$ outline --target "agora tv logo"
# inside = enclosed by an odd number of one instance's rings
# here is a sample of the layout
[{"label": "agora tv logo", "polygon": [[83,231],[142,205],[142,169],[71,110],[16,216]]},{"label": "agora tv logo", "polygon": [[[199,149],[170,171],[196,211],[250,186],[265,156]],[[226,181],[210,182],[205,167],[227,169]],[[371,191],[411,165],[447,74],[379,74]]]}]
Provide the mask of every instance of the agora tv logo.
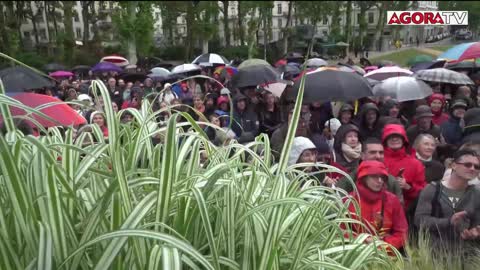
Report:
[{"label": "agora tv logo", "polygon": [[390,25],[468,25],[468,11],[387,11],[387,24]]}]

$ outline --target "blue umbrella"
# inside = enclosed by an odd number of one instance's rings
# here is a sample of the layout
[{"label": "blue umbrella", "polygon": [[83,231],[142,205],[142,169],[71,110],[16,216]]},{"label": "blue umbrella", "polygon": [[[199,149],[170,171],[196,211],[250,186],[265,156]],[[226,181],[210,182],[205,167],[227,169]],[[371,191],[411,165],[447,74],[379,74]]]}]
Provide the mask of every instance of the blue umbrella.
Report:
[{"label": "blue umbrella", "polygon": [[108,62],[101,62],[97,64],[90,70],[93,72],[108,72],[112,71],[121,72],[122,70],[121,68],[112,63]]}]

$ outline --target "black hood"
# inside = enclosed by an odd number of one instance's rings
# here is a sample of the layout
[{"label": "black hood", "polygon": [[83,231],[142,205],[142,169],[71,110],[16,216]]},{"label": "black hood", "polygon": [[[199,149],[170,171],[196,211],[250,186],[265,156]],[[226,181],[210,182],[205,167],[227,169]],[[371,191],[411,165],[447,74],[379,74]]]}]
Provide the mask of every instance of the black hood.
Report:
[{"label": "black hood", "polygon": [[381,116],[388,116],[389,114],[390,109],[391,109],[396,106],[400,107],[400,103],[396,100],[394,99],[390,99],[386,101],[385,101],[381,107],[380,112]]},{"label": "black hood", "polygon": [[339,115],[343,112],[347,111],[351,111],[353,116],[354,109],[355,108],[351,105],[347,103],[343,105],[342,106],[339,111]]},{"label": "black hood", "polygon": [[337,152],[341,152],[341,146],[344,139],[347,133],[351,131],[355,131],[360,135],[359,129],[356,125],[352,124],[345,124],[347,125],[342,125],[338,130],[334,138],[334,150]]},{"label": "black hood", "polygon": [[358,127],[367,127],[366,122],[366,118],[365,120],[366,115],[369,110],[373,110],[376,112],[377,116],[377,117],[376,121],[374,125],[375,125],[378,123],[380,116],[380,112],[376,104],[372,103],[367,103],[363,105],[359,113],[355,122],[356,123]]}]

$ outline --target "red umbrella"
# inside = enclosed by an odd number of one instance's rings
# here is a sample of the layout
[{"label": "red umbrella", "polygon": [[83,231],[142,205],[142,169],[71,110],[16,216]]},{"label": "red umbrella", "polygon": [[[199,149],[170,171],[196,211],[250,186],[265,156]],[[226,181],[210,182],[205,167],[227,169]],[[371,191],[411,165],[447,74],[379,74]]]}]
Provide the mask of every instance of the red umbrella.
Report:
[{"label": "red umbrella", "polygon": [[101,59],[100,62],[108,62],[113,63],[118,66],[125,66],[129,65],[129,61],[125,58],[121,56],[117,55],[109,55],[111,56],[106,56]]},{"label": "red umbrella", "polygon": [[[88,123],[86,119],[74,110],[66,103],[58,99],[50,96],[32,93],[23,93],[12,97],[29,107],[34,108],[50,103],[58,103],[53,105],[40,109],[41,112],[60,123],[56,123],[48,120],[34,113],[33,113],[28,116],[39,122],[43,127],[50,127],[62,125],[63,126],[76,126]],[[10,106],[10,109],[12,116],[20,116],[27,115],[26,111],[17,107]],[[27,121],[31,126],[35,127],[32,121]]]},{"label": "red umbrella", "polygon": [[73,76],[74,74],[72,72],[66,71],[55,71],[57,72],[50,73],[49,76],[56,78],[69,77]]},{"label": "red umbrella", "polygon": [[282,66],[286,66],[287,64],[287,60],[285,59],[281,59],[277,61],[274,66],[277,68]]}]

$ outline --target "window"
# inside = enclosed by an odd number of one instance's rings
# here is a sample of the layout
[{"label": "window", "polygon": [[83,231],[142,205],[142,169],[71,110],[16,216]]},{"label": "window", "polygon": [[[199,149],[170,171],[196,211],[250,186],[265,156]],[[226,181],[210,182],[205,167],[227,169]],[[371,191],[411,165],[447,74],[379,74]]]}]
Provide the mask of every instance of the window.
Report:
[{"label": "window", "polygon": [[78,14],[76,11],[74,14],[74,20],[75,22],[79,22],[80,21],[79,18]]},{"label": "window", "polygon": [[278,34],[275,30],[273,33],[273,41],[276,41],[278,38]]},{"label": "window", "polygon": [[360,13],[358,13],[357,16],[357,24],[360,24],[361,18]]},{"label": "window", "polygon": [[328,36],[328,31],[327,30],[323,30],[323,36],[326,36],[324,37]]},{"label": "window", "polygon": [[155,17],[157,21],[160,19],[160,12],[156,12]]},{"label": "window", "polygon": [[328,17],[326,16],[324,17],[323,18],[323,25],[327,25],[328,23]]},{"label": "window", "polygon": [[281,15],[282,13],[282,4],[277,4],[277,14]]},{"label": "window", "polygon": [[278,28],[282,28],[283,26],[283,22],[282,18],[278,18],[277,21]]},{"label": "window", "polygon": [[23,32],[24,38],[29,39],[30,39],[30,32],[26,31]]},{"label": "window", "polygon": [[369,12],[368,15],[368,22],[369,24],[373,24],[374,22],[374,14],[373,12]]},{"label": "window", "polygon": [[46,33],[46,29],[40,29],[39,31],[39,35],[41,40],[46,40],[47,38]]},{"label": "window", "polygon": [[82,33],[81,28],[76,28],[76,35],[78,39],[81,39],[82,37]]}]

